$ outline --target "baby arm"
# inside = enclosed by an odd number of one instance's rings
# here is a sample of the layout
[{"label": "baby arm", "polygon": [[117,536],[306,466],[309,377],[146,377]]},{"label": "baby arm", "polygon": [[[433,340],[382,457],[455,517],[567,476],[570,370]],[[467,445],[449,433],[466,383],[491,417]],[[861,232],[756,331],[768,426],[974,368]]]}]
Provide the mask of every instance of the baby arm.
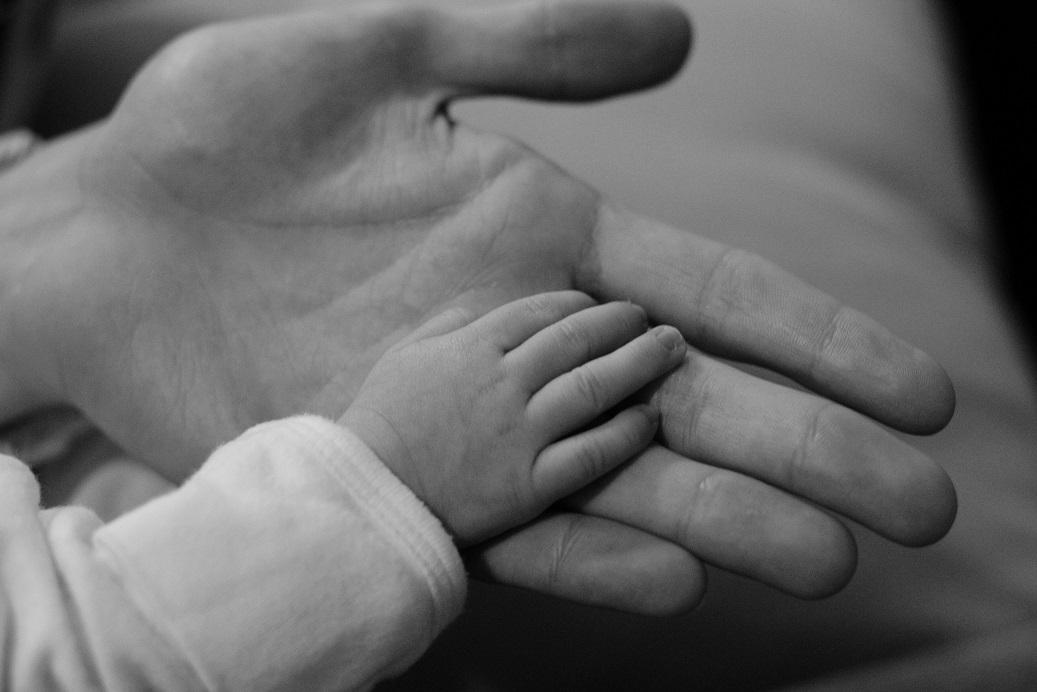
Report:
[{"label": "baby arm", "polygon": [[219,448],[183,486],[105,524],[85,507],[60,507],[39,511],[39,488],[31,471],[18,460],[0,455],[0,639],[0,690],[365,689],[411,665],[462,607],[465,590],[464,571],[452,541],[432,515],[355,436],[332,422],[311,415],[263,423]]},{"label": "baby arm", "polygon": [[0,628],[8,645],[0,658],[0,688],[194,689],[208,687],[338,689],[368,686],[409,666],[459,610],[464,594],[463,570],[448,536],[398,479],[414,490],[461,544],[474,542],[526,520],[646,447],[655,433],[656,417],[644,406],[627,407],[603,423],[597,418],[682,361],[683,342],[669,326],[645,332],[644,312],[627,302],[597,306],[581,293],[547,294],[509,304],[468,325],[465,314],[451,311],[433,320],[383,357],[344,418],[354,433],[313,416],[262,424],[220,448],[184,486],[105,525],[82,507],[39,511],[39,489],[29,469],[11,458],[0,457]]},{"label": "baby arm", "polygon": [[621,406],[625,400],[682,363],[686,346],[677,329],[663,325],[649,330],[643,309],[624,301],[598,305],[584,293],[565,291],[541,294],[509,303],[473,321],[471,314],[457,309],[438,315],[388,351],[374,367],[351,406],[339,420],[365,442],[405,484],[426,503],[460,545],[469,545],[531,520],[554,503],[622,464],[649,445],[657,428],[658,415],[646,405]]}]

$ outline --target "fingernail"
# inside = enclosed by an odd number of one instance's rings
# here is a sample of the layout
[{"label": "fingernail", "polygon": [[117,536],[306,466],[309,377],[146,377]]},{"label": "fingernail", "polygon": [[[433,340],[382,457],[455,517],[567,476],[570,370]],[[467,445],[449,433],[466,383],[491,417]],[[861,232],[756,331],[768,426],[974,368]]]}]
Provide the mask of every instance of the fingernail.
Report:
[{"label": "fingernail", "polygon": [[684,348],[685,343],[679,331],[673,327],[666,325],[661,325],[654,328],[652,332],[667,349],[673,351]]},{"label": "fingernail", "polygon": [[626,301],[628,305],[632,306],[638,311],[643,329],[647,331],[649,324],[648,317],[647,313],[643,307],[630,301]]}]

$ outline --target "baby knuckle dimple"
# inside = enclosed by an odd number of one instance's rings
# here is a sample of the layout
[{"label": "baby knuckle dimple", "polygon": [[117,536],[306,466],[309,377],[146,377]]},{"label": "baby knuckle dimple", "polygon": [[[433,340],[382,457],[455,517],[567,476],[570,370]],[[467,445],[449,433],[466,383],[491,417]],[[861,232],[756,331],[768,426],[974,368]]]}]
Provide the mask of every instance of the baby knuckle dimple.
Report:
[{"label": "baby knuckle dimple", "polygon": [[605,384],[594,370],[586,366],[581,366],[571,371],[570,375],[574,388],[575,395],[584,403],[588,404],[595,410],[604,410],[606,404],[607,396]]},{"label": "baby knuckle dimple", "polygon": [[586,361],[590,356],[592,347],[590,337],[585,327],[575,320],[564,320],[557,323],[556,335],[560,346],[563,350],[577,354],[581,361]]},{"label": "baby knuckle dimple", "polygon": [[608,452],[602,441],[595,438],[591,438],[586,440],[575,449],[573,462],[579,470],[583,479],[593,479],[600,476],[606,464]]},{"label": "baby knuckle dimple", "polygon": [[550,302],[547,296],[543,294],[536,294],[524,298],[521,303],[522,307],[528,312],[531,317],[536,318],[550,314],[552,311]]},{"label": "baby knuckle dimple", "polygon": [[532,508],[540,508],[550,501],[550,494],[530,468],[526,470],[512,469],[505,476],[505,482],[501,484],[500,491],[504,493],[503,503],[494,504],[510,507],[513,514],[524,515]]}]

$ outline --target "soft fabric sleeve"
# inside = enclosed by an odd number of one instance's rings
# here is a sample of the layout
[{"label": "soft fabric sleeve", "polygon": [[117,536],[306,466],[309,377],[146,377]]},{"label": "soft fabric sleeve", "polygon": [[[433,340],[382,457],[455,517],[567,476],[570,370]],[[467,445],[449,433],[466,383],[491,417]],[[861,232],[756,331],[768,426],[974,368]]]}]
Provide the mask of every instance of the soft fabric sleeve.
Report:
[{"label": "soft fabric sleeve", "polygon": [[39,489],[30,470],[10,457],[0,457],[0,639],[5,689],[361,689],[407,668],[459,611],[466,591],[463,567],[449,537],[420,501],[349,431],[317,417],[299,417],[258,426],[218,450],[184,486],[105,525],[92,513],[79,507],[39,511]]}]

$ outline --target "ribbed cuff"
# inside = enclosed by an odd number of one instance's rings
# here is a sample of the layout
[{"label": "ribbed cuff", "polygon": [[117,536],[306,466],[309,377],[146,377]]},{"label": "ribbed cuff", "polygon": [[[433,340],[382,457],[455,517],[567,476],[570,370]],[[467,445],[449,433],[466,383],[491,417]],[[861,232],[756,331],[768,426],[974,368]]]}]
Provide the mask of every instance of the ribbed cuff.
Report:
[{"label": "ribbed cuff", "polygon": [[317,451],[316,455],[330,475],[338,479],[342,487],[369,515],[376,524],[383,527],[388,538],[409,561],[425,576],[432,595],[435,617],[433,632],[439,632],[460,613],[466,596],[466,578],[462,561],[452,540],[436,517],[384,464],[367,445],[350,430],[319,416],[303,415],[257,426],[246,432],[243,437],[264,433],[265,426],[275,426],[282,444],[291,441]]}]

